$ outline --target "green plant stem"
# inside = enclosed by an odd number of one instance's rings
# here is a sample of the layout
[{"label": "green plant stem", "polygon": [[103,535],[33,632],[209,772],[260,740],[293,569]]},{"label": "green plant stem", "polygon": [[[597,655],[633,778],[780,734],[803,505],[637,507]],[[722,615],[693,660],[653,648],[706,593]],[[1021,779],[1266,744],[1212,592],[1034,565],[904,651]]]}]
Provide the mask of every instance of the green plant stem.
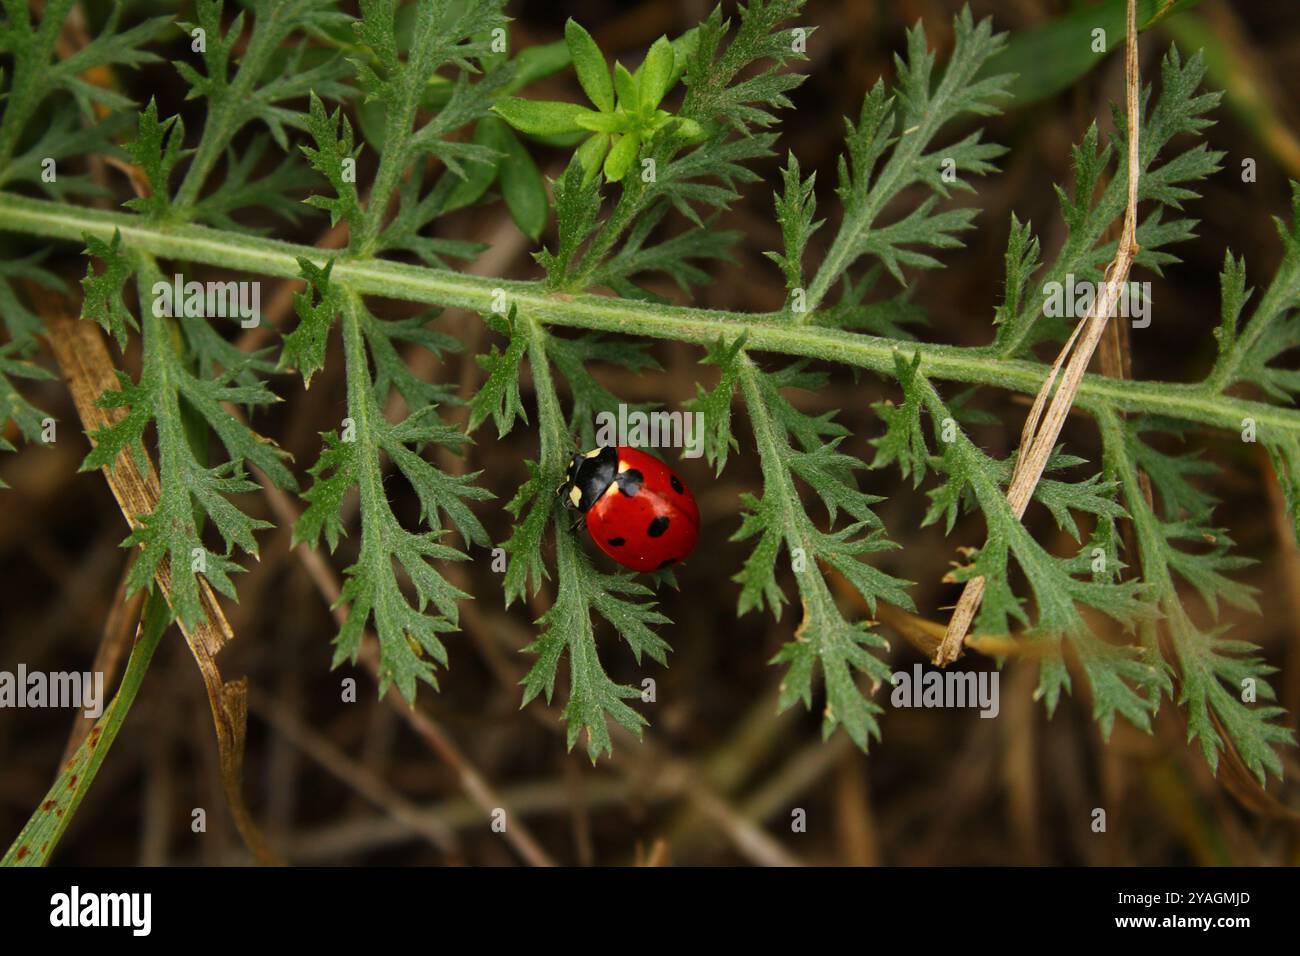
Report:
[{"label": "green plant stem", "polygon": [[[273,28],[271,23],[256,23],[233,82],[225,86],[221,104],[212,103],[199,145],[178,191],[173,205],[180,218],[188,218],[206,181],[237,129],[237,124],[269,59],[276,52],[276,45],[282,31]],[[271,20],[281,14],[272,7]]]},{"label": "green plant stem", "polygon": [[[1036,394],[1048,369],[1038,362],[998,359],[986,348],[960,347],[884,338],[822,327],[793,325],[779,313],[749,314],[662,305],[593,295],[558,295],[547,292],[541,283],[509,281],[381,260],[360,260],[326,250],[196,226],[151,223],[133,215],[0,194],[0,230],[79,242],[87,233],[109,241],[117,229],[128,246],[153,255],[290,279],[299,278],[299,256],[319,263],[336,258],[332,278],[357,293],[483,313],[491,311],[494,289],[501,288],[527,319],[544,324],[674,340],[707,345],[745,333],[747,348],[837,362],[893,376],[895,352],[920,353],[926,377]],[[1255,420],[1261,441],[1300,440],[1300,417],[1291,409],[1216,394],[1206,386],[1124,380],[1092,375],[1085,378],[1075,405],[1088,411],[1109,408],[1120,412],[1157,414],[1236,432],[1246,416]]]},{"label": "green plant stem", "polygon": [[624,180],[622,195],[614,209],[583,253],[579,268],[569,277],[566,285],[569,290],[585,288],[619,239],[630,227],[644,209],[642,201],[646,188],[640,180],[639,173],[635,172]]},{"label": "green plant stem", "polygon": [[[764,498],[778,502],[797,502],[801,500],[792,472],[782,457],[781,445],[785,442],[778,434],[771,413],[760,389],[760,371],[750,357],[742,351],[738,357],[738,381],[752,429],[763,477]],[[815,565],[815,558],[810,558],[808,568],[796,575],[801,596],[805,605],[805,620],[814,619],[834,607],[833,599],[822,575]],[[781,523],[780,532],[790,557],[802,550],[805,555],[816,555],[816,549],[808,537],[807,528],[799,519],[802,512],[783,505],[774,509]],[[819,656],[831,649],[823,645],[818,647]]]},{"label": "green plant stem", "polygon": [[865,200],[846,212],[838,232],[807,290],[806,310],[800,317],[801,321],[808,322],[832,286],[861,255],[862,240],[884,208],[902,189],[916,178],[915,170],[924,150],[951,116],[945,101],[961,91],[957,88],[957,79],[950,71],[946,71],[926,109],[924,116],[918,124],[901,132],[892,153],[871,188]]},{"label": "green plant stem", "polygon": [[[759,371],[750,357],[742,351],[737,357],[738,381],[750,421],[765,483],[765,494],[779,501],[796,502],[801,500],[795,485],[790,469],[783,465],[775,427],[759,386]],[[790,551],[802,547],[810,554],[814,550],[806,539],[804,530],[794,518],[793,510],[783,508],[779,511],[782,521],[781,533]],[[769,480],[775,487],[768,489],[766,484]]]},{"label": "green plant stem", "polygon": [[361,255],[370,256],[375,250],[390,200],[410,159],[409,142],[422,86],[412,82],[403,82],[401,99],[387,108],[385,127],[385,147],[367,202],[366,211],[361,228],[354,238],[352,247]]},{"label": "green plant stem", "polygon": [[530,316],[525,316],[520,319],[528,324],[528,357],[538,409],[539,449],[539,466],[542,476],[557,485],[566,465],[565,459],[569,444],[568,430],[551,371],[546,341],[547,334],[541,323]]},{"label": "green plant stem", "polygon": [[16,60],[9,75],[9,88],[6,98],[6,110],[0,118],[0,171],[7,172],[11,169],[14,156],[27,123],[42,100],[35,88],[47,81],[48,65],[59,34],[60,26],[67,16],[74,0],[57,0],[48,5],[44,15],[34,29],[40,41],[37,49]]},{"label": "green plant stem", "polygon": [[1159,559],[1162,543],[1161,532],[1151,507],[1142,488],[1138,470],[1128,453],[1123,427],[1117,414],[1107,410],[1097,417],[1104,444],[1106,459],[1119,481],[1122,493],[1133,527],[1142,579],[1151,587],[1157,599],[1164,605],[1171,597],[1176,604],[1178,597],[1167,563]]},{"label": "green plant stem", "polygon": [[41,803],[0,861],[0,866],[41,866],[46,864],[72,819],[108,753],[139,691],[153,655],[170,620],[170,611],[161,590],[155,590],[147,600],[140,628],[119,687],[112,701],[64,767]]},{"label": "green plant stem", "polygon": [[380,571],[392,560],[386,544],[387,532],[392,517],[380,464],[381,452],[375,437],[376,424],[372,416],[378,411],[373,396],[373,387],[363,326],[363,305],[355,295],[344,291],[341,320],[346,366],[348,416],[351,420],[356,444],[357,482],[360,503],[362,536],[357,566],[374,569],[375,580],[385,581],[392,579]]},{"label": "green plant stem", "polygon": [[[362,322],[360,304],[353,295],[345,295],[342,313],[342,327],[348,387],[347,407],[360,447],[360,457],[363,462],[378,459],[379,450],[374,440],[374,424],[371,418],[373,407],[373,390]],[[368,501],[387,500],[382,488],[382,476],[372,473],[371,469],[363,468],[360,486],[363,509]]]},{"label": "green plant stem", "polygon": [[1215,393],[1221,392],[1236,381],[1240,367],[1260,340],[1274,325],[1285,317],[1291,304],[1300,296],[1300,260],[1286,257],[1273,281],[1259,302],[1253,314],[1233,343],[1232,348],[1226,353],[1207,379],[1205,388]]}]

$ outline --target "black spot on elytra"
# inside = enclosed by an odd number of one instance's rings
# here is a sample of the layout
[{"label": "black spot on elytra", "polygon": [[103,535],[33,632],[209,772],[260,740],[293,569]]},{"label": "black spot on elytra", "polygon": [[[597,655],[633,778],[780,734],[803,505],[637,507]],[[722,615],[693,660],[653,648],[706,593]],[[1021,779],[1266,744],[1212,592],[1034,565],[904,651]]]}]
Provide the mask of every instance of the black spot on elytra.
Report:
[{"label": "black spot on elytra", "polygon": [[661,570],[666,568],[675,563],[677,559],[672,557],[670,557],[661,562],[658,566],[656,570]]},{"label": "black spot on elytra", "polygon": [[633,497],[638,493],[644,483],[644,476],[639,470],[630,468],[619,474],[617,480],[621,493],[628,497]]},{"label": "black spot on elytra", "polygon": [[669,526],[669,518],[665,516],[661,515],[654,518],[647,527],[647,533],[650,537],[655,538],[662,536]]},{"label": "black spot on elytra", "polygon": [[624,538],[620,537],[607,538],[607,542],[610,546],[617,547],[621,547],[626,543]]},{"label": "black spot on elytra", "polygon": [[670,483],[674,491],[680,494],[684,492],[684,488],[677,476],[673,475],[670,478]]}]

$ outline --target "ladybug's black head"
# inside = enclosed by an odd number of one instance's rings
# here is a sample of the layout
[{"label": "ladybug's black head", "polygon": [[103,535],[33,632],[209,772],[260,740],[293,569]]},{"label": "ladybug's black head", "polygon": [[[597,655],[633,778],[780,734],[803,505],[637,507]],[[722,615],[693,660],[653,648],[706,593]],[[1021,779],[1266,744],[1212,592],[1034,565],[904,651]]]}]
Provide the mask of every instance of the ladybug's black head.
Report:
[{"label": "ladybug's black head", "polygon": [[559,490],[564,497],[564,506],[576,509],[585,514],[605,492],[618,475],[618,456],[615,447],[607,446],[589,451],[585,454],[574,454],[566,474],[566,480]]}]

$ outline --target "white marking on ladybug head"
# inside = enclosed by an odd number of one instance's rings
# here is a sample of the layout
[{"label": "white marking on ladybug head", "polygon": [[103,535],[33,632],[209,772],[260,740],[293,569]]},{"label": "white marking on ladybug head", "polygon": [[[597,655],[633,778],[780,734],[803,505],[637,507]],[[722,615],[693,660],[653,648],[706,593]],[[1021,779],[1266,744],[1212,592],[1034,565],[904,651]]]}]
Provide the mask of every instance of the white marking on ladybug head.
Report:
[{"label": "white marking on ladybug head", "polygon": [[574,507],[579,507],[581,502],[582,494],[581,490],[577,486],[570,488],[569,497]]},{"label": "white marking on ladybug head", "polygon": [[597,457],[603,451],[603,447],[598,447],[586,453],[584,457],[589,459]]}]

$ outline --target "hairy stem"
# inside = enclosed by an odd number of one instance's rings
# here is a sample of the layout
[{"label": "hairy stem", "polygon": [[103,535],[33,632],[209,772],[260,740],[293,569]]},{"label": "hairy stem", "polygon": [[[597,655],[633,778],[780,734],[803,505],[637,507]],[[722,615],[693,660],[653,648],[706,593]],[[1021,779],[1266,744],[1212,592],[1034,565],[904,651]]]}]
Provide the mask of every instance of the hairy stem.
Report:
[{"label": "hairy stem", "polygon": [[1300,294],[1300,261],[1285,257],[1276,276],[1256,308],[1251,318],[1229,350],[1216,365],[1206,382],[1206,388],[1214,392],[1219,392],[1230,386],[1237,378],[1241,365],[1261,339],[1273,326],[1287,315],[1289,306]]},{"label": "hairy stem", "polygon": [[[778,500],[799,501],[799,496],[790,470],[782,465],[775,427],[759,386],[759,371],[748,355],[741,353],[738,357],[739,372],[738,380],[751,424],[765,482],[771,481],[776,487],[770,490]],[[793,512],[782,512],[783,518],[781,532],[790,551],[802,547],[812,550],[809,542],[805,539],[804,530],[793,518]]]},{"label": "hairy stem", "polygon": [[370,256],[375,250],[391,198],[410,159],[409,140],[416,113],[420,86],[411,82],[403,83],[401,100],[388,106],[385,128],[385,142],[391,145],[383,153],[367,203],[365,216],[358,234],[353,237],[354,249],[361,255]]},{"label": "hairy stem", "polygon": [[831,287],[862,254],[862,238],[872,227],[890,201],[903,189],[917,179],[917,166],[926,148],[951,117],[948,103],[962,92],[962,86],[971,78],[950,65],[935,89],[919,122],[901,131],[889,159],[881,170],[864,201],[848,209],[832,244],[808,289],[803,321],[807,321],[818,308]]},{"label": "hairy stem", "polygon": [[[243,112],[282,33],[268,24],[259,22],[254,25],[248,46],[242,57],[233,82],[226,86],[220,103],[212,102],[201,140],[176,196],[174,204],[182,218],[187,218],[198,199],[203,186],[243,119]],[[273,19],[280,14],[273,9],[269,17]]]},{"label": "hairy stem", "polygon": [[602,264],[608,254],[645,209],[644,198],[646,188],[637,174],[633,173],[624,181],[621,196],[614,209],[599,229],[596,235],[583,253],[579,267],[566,279],[566,290],[581,290],[589,287],[592,277]]},{"label": "hairy stem", "polygon": [[39,44],[37,49],[15,60],[10,77],[10,86],[6,98],[6,110],[0,118],[0,175],[10,170],[14,156],[27,123],[42,101],[36,90],[45,80],[51,55],[61,29],[74,0],[58,0],[48,5],[44,16],[36,27]]},{"label": "hairy stem", "polygon": [[[119,230],[127,246],[158,256],[291,279],[299,278],[298,257],[320,262],[336,258],[332,278],[357,293],[483,313],[492,310],[494,290],[500,288],[527,319],[544,324],[643,336],[707,345],[745,333],[748,348],[847,364],[892,377],[895,352],[920,353],[926,377],[1036,394],[1048,369],[1039,362],[998,359],[987,349],[898,340],[833,329],[793,325],[778,314],[749,314],[664,305],[591,295],[552,295],[538,282],[509,281],[381,260],[360,260],[335,252],[197,226],[153,224],[134,215],[90,209],[0,193],[0,229],[75,242],[90,234],[108,241]],[[1081,385],[1075,405],[1088,410],[1108,408],[1123,412],[1156,414],[1236,432],[1245,417],[1253,418],[1264,440],[1300,439],[1300,418],[1293,410],[1215,394],[1204,386],[1120,380],[1090,374]]]},{"label": "hairy stem", "polygon": [[375,439],[375,424],[371,417],[376,411],[368,356],[362,324],[362,307],[355,295],[346,295],[342,315],[342,327],[347,377],[347,407],[358,444],[358,480],[363,533],[359,563],[378,564],[389,560],[380,535],[367,532],[384,527],[389,513],[380,464],[380,451]]},{"label": "hairy stem", "polygon": [[538,421],[540,448],[539,465],[542,475],[557,485],[564,470],[566,453],[569,441],[567,427],[552,375],[546,342],[547,334],[541,323],[530,317],[525,317],[529,336],[528,357],[538,409]]}]

